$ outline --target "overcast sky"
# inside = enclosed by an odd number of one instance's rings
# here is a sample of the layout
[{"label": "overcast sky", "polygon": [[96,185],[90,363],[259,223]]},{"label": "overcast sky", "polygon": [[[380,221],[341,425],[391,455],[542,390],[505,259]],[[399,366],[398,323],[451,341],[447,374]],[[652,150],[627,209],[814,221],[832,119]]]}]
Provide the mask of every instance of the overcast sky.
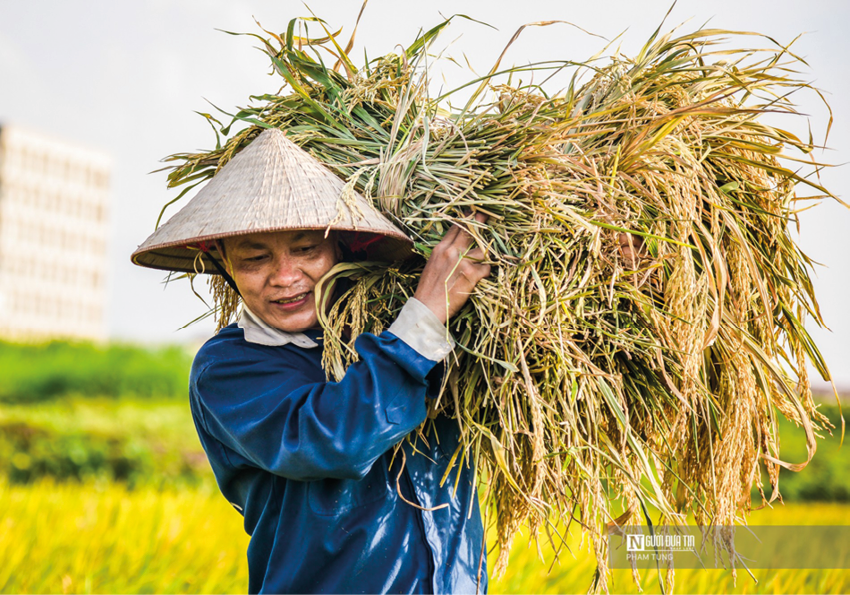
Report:
[{"label": "overcast sky", "polygon": [[[158,160],[172,153],[209,148],[215,143],[211,129],[194,111],[212,111],[206,99],[227,111],[247,104],[249,95],[277,91],[281,79],[268,76],[268,62],[248,37],[231,37],[215,30],[258,32],[253,16],[268,30],[283,31],[291,18],[309,14],[303,3],[289,0],[157,0],[126,2],[90,0],[0,0],[0,120],[101,150],[113,157],[111,262],[108,326],[112,338],[149,342],[191,341],[212,332],[209,323],[178,332],[178,328],[206,309],[181,282],[162,288],[163,273],[131,266],[128,256],[152,231],[160,207],[175,194],[165,189],[165,173],[148,174],[161,166]],[[361,56],[364,44],[370,57],[389,52],[398,44],[408,45],[420,29],[436,25],[444,15],[463,13],[492,25],[496,30],[469,21],[455,21],[440,42],[451,45],[448,53],[462,61],[464,54],[476,71],[486,71],[520,24],[544,20],[566,20],[611,40],[623,31],[622,51],[632,54],[656,28],[671,4],[666,0],[568,1],[435,0],[421,3],[386,0],[370,0],[359,29],[354,56]],[[834,163],[850,162],[850,81],[847,74],[849,3],[839,0],[710,1],[681,0],[666,23],[693,29],[709,20],[712,27],[762,32],[785,44],[804,33],[794,47],[810,64],[805,76],[826,92],[835,116],[828,152],[818,157]],[[850,385],[850,314],[844,304],[850,291],[850,212],[830,202],[803,214],[801,245],[808,254],[826,266],[817,270],[816,287],[831,333],[809,326],[841,385]],[[602,48],[605,42],[565,25],[528,29],[508,53],[505,62],[517,64],[546,59],[585,59]],[[308,3],[316,14],[349,33],[361,3],[356,0],[314,0]],[[822,137],[829,117],[815,95],[798,98],[816,135]],[[824,172],[823,182],[845,200],[850,199],[847,166]],[[447,85],[467,76],[448,63],[444,68]],[[805,125],[799,122],[791,127],[805,135]]]}]

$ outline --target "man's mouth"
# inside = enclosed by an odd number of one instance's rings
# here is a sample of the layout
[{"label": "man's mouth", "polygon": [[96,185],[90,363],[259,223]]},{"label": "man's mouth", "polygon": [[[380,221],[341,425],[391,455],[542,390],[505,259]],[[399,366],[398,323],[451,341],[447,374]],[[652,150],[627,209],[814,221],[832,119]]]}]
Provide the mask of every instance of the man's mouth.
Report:
[{"label": "man's mouth", "polygon": [[287,304],[296,302],[300,301],[306,297],[310,292],[306,292],[301,294],[294,296],[290,298],[285,298],[277,300],[273,300],[273,303],[283,304]]}]

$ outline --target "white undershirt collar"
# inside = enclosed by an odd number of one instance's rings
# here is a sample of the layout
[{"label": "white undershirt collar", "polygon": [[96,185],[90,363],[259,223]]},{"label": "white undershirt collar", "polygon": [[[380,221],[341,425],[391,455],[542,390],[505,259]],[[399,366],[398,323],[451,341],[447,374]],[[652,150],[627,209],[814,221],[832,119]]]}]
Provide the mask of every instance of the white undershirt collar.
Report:
[{"label": "white undershirt collar", "polygon": [[282,346],[290,343],[303,348],[314,348],[320,345],[301,332],[290,333],[271,327],[254,314],[248,307],[243,304],[237,323],[239,328],[243,329],[245,340],[252,343],[270,346]]}]

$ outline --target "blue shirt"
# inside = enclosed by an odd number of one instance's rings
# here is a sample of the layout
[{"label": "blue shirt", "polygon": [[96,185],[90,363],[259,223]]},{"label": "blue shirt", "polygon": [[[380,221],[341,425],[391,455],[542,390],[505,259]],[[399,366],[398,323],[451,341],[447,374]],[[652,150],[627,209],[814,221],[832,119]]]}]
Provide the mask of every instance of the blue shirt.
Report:
[{"label": "blue shirt", "polygon": [[[196,356],[190,378],[190,403],[198,433],[224,497],[244,516],[244,528],[251,537],[248,553],[250,593],[486,593],[487,579],[483,528],[469,458],[457,456],[454,467],[441,488],[441,480],[460,443],[457,422],[441,415],[425,424],[422,434],[412,433],[427,417],[425,397],[437,389],[443,369],[393,333],[361,334],[354,343],[361,360],[351,365],[340,382],[327,382],[321,366],[322,348],[310,349],[291,344],[267,345],[246,341],[243,329],[230,325],[205,344]],[[321,347],[321,331],[309,331],[305,333]],[[410,434],[394,458],[393,446]]]}]

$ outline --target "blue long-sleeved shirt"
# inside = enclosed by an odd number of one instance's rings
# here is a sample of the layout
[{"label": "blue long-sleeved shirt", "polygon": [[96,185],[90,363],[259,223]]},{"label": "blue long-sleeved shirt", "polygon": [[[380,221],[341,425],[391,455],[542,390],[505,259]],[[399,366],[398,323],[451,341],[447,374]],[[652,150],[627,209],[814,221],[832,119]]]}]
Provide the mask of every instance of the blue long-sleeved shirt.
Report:
[{"label": "blue long-sleeved shirt", "polygon": [[249,592],[308,593],[486,593],[487,582],[482,523],[470,466],[457,464],[442,488],[439,484],[460,440],[456,422],[441,416],[426,423],[423,437],[413,433],[393,460],[393,447],[426,419],[425,397],[438,381],[442,366],[422,355],[416,333],[404,332],[407,342],[390,332],[360,335],[355,344],[361,360],[350,366],[341,382],[327,382],[321,366],[321,330],[303,333],[320,347],[311,349],[293,344],[267,345],[246,341],[245,330],[231,324],[204,345],[195,358],[190,378],[190,403],[196,426],[223,495],[242,513],[248,535]]}]

